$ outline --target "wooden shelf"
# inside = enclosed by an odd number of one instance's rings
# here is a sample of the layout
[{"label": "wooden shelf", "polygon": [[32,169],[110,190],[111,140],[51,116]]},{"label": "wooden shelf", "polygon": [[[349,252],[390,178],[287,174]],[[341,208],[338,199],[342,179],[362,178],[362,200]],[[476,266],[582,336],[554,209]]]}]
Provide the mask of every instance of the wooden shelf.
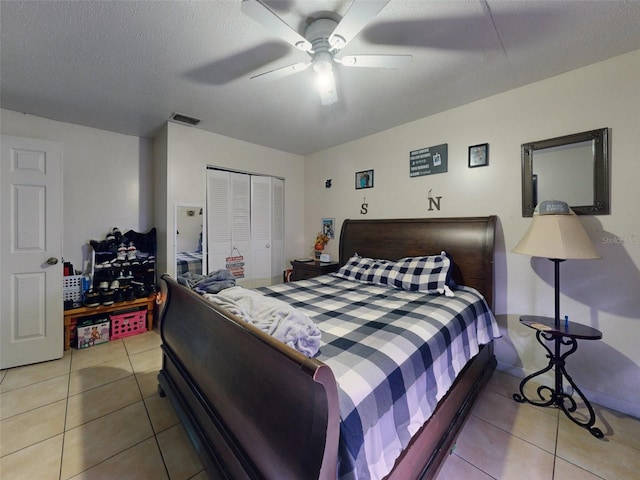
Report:
[{"label": "wooden shelf", "polygon": [[108,306],[101,305],[96,307],[82,307],[66,310],[64,312],[64,350],[70,350],[71,333],[72,327],[77,324],[78,319],[103,313],[111,313],[123,311],[137,307],[145,307],[147,312],[147,330],[149,331],[153,329],[154,312],[156,296],[155,294],[150,296],[140,298],[130,301],[121,302]]}]

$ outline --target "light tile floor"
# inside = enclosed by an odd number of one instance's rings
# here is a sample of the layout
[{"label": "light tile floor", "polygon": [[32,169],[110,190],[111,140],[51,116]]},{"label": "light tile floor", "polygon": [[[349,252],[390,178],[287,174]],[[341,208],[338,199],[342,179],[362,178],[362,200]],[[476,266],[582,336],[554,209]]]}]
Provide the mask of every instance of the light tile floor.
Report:
[{"label": "light tile floor", "polygon": [[[154,331],[83,350],[69,350],[60,360],[0,371],[0,477],[4,480],[120,479],[151,480],[205,480],[206,476],[186,433],[167,399],[158,396],[156,375],[161,365],[160,336]],[[640,421],[597,406],[598,426],[606,433],[603,440],[596,439],[585,430],[574,425],[555,409],[518,404],[510,397],[517,389],[520,380],[497,371],[477,402],[437,480],[540,479],[547,480],[640,479]]]}]

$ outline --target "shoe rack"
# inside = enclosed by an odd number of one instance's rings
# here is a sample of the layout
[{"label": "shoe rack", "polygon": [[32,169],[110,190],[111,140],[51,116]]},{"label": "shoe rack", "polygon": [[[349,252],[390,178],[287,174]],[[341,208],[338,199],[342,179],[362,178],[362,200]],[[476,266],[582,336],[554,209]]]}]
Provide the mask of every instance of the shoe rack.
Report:
[{"label": "shoe rack", "polygon": [[137,307],[141,309],[145,308],[146,312],[147,332],[153,329],[155,303],[157,295],[154,294],[147,297],[144,297],[107,306],[101,305],[94,307],[82,307],[70,309],[64,311],[64,351],[69,350],[71,346],[72,333],[78,321],[86,317],[102,314],[116,314],[130,310]]}]

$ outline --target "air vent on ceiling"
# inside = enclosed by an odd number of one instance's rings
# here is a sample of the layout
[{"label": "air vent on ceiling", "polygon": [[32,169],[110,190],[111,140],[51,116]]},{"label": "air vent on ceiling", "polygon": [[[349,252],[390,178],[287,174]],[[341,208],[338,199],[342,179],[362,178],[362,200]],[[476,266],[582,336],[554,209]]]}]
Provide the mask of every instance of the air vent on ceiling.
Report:
[{"label": "air vent on ceiling", "polygon": [[201,120],[196,118],[190,117],[189,116],[178,113],[172,113],[171,117],[170,115],[170,120],[175,122],[178,123],[189,126],[195,126],[200,123]]}]

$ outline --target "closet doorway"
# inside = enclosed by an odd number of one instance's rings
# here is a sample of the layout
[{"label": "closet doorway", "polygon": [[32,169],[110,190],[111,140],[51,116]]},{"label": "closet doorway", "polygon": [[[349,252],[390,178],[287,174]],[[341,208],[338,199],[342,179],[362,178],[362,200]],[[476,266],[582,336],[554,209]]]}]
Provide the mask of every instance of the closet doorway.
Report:
[{"label": "closet doorway", "polygon": [[175,241],[176,277],[187,273],[202,274],[203,270],[202,266],[203,254],[203,228],[204,218],[202,205],[182,204],[176,204],[175,213]]},{"label": "closet doorway", "polygon": [[280,178],[209,168],[207,172],[207,236],[207,268],[209,273],[224,268],[230,270],[236,278],[237,284],[250,288],[269,285],[282,281],[282,275],[284,268],[284,181]]}]

